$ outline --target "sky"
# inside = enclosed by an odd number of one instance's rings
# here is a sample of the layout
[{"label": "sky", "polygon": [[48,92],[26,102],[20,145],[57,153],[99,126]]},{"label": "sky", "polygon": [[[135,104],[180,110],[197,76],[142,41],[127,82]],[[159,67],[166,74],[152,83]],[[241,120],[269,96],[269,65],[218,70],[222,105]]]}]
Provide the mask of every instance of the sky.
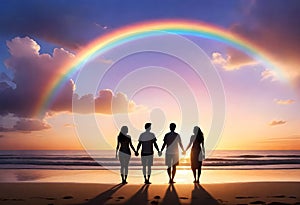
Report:
[{"label": "sky", "polygon": [[[115,149],[116,137],[122,125],[126,125],[135,145],[145,122],[152,122],[152,130],[156,135],[160,147],[170,122],[175,122],[183,140],[184,146],[188,144],[194,126],[200,126],[210,149],[255,150],[300,150],[300,67],[300,24],[300,2],[296,0],[249,1],[235,0],[220,1],[216,0],[159,1],[79,0],[73,1],[53,0],[49,1],[27,0],[0,0],[0,150],[66,150],[89,149]],[[66,76],[66,71],[60,68],[77,59],[79,55],[93,41],[125,26],[148,21],[158,21],[167,19],[202,22],[222,29],[229,33],[242,37],[258,49],[258,55],[268,58],[273,67],[225,43],[190,35],[176,36],[149,37],[142,39],[136,39],[118,46],[88,62],[72,76]],[[178,40],[175,44],[182,55],[195,57],[202,66],[199,77],[182,59],[164,53],[142,52],[129,55],[119,60],[114,60],[118,52],[134,49],[136,45],[147,46],[149,42],[163,49],[171,49],[173,42],[166,47],[161,46],[173,38]],[[45,87],[57,76],[64,76],[67,80],[48,108],[40,115],[36,115],[37,104],[43,95]],[[215,99],[219,82],[223,89],[219,96],[224,95],[224,101]],[[219,80],[211,83],[206,76],[211,72]],[[200,49],[195,52],[182,46],[194,44]],[[108,71],[101,70],[102,66],[109,66]]]}]

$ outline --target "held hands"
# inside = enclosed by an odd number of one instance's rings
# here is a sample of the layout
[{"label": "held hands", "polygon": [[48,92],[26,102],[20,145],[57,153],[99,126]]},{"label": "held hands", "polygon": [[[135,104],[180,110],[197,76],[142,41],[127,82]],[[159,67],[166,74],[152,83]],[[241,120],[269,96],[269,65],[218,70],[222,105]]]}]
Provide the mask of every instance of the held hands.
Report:
[{"label": "held hands", "polygon": [[182,155],[186,155],[186,151],[184,149],[182,152]]},{"label": "held hands", "polygon": [[159,157],[163,156],[162,155],[162,151],[159,151],[158,154]]},{"label": "held hands", "polygon": [[135,156],[139,156],[139,154],[136,150],[135,152]]}]

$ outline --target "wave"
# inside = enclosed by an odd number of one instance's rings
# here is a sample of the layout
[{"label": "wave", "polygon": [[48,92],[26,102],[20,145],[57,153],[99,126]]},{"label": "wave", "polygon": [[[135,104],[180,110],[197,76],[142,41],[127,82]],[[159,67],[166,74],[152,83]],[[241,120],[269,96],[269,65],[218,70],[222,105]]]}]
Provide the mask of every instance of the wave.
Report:
[{"label": "wave", "polygon": [[300,158],[300,155],[239,155],[235,156],[229,156],[227,157],[234,158]]},{"label": "wave", "polygon": [[[81,151],[30,151],[26,152],[22,151],[18,152],[14,151],[0,151],[0,169],[78,169],[118,169],[120,165],[119,161],[114,156],[115,151],[107,152],[97,152],[93,155],[89,155]],[[204,169],[267,169],[271,168],[274,169],[300,169],[300,151],[288,152],[269,151],[267,152],[253,152],[250,154],[240,151],[238,152],[220,152],[206,159],[203,163]],[[141,165],[141,158],[132,156],[130,162],[130,169],[139,169]],[[165,168],[165,161],[164,157],[155,157],[153,169]],[[189,167],[190,165],[189,159],[182,159],[180,162],[180,167]]]},{"label": "wave", "polygon": [[[99,160],[93,161],[95,160],[53,160],[47,159],[43,160],[31,159],[25,158],[27,159],[13,159],[15,160],[7,159],[0,159],[0,165],[33,165],[42,166],[46,165],[51,166],[119,166],[119,161],[114,158],[102,158]],[[271,160],[245,160],[223,159],[209,159],[204,161],[203,166],[243,166],[256,165],[254,166],[261,165],[259,166],[268,165],[285,165],[289,164],[291,165],[300,164],[300,159],[285,159],[279,160],[281,159]],[[154,158],[154,166],[164,166],[164,159]],[[141,164],[140,159],[130,160],[130,166],[140,166]],[[180,165],[184,166],[188,166],[191,164],[187,161],[181,161]]]}]

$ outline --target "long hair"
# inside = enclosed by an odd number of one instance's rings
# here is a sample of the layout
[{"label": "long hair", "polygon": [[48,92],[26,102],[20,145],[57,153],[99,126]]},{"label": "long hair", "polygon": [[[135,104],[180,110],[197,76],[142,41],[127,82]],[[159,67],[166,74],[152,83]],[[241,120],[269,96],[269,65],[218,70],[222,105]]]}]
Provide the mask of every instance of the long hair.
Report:
[{"label": "long hair", "polygon": [[196,136],[195,141],[197,141],[201,144],[202,142],[204,145],[204,136],[202,130],[201,131],[200,127],[196,126],[194,128],[194,132]]},{"label": "long hair", "polygon": [[127,138],[128,128],[127,126],[122,126],[118,136],[118,140],[122,141],[123,140]]}]

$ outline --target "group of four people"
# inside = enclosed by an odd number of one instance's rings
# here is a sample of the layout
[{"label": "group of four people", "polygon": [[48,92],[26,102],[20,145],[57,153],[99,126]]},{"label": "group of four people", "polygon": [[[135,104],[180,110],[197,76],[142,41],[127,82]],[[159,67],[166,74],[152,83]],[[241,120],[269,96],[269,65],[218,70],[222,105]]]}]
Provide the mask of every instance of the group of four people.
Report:
[{"label": "group of four people", "polygon": [[[169,178],[169,184],[175,183],[174,179],[176,172],[176,166],[179,165],[179,154],[178,145],[182,149],[182,153],[185,154],[188,149],[192,146],[190,159],[191,161],[191,168],[193,172],[194,178],[194,183],[199,183],[199,180],[201,172],[202,161],[204,158],[205,153],[204,146],[204,138],[203,133],[199,127],[195,126],[189,143],[186,149],[184,149],[182,144],[180,135],[175,132],[176,126],[175,122],[170,124],[170,132],[165,135],[163,141],[163,145],[160,151],[156,142],[157,140],[154,133],[150,132],[151,128],[151,123],[145,123],[145,131],[139,137],[139,142],[136,151],[132,143],[130,135],[128,135],[128,127],[123,125],[117,139],[116,156],[119,160],[121,165],[120,171],[122,179],[122,183],[127,184],[128,167],[131,154],[130,147],[134,152],[137,157],[139,154],[139,150],[142,146],[141,153],[141,159],[143,168],[144,182],[146,184],[151,184],[150,180],[151,172],[151,168],[153,164],[153,145],[157,151],[160,157],[166,146],[165,163],[167,167],[168,165],[167,171]],[[199,172],[196,175],[196,170]]]}]

